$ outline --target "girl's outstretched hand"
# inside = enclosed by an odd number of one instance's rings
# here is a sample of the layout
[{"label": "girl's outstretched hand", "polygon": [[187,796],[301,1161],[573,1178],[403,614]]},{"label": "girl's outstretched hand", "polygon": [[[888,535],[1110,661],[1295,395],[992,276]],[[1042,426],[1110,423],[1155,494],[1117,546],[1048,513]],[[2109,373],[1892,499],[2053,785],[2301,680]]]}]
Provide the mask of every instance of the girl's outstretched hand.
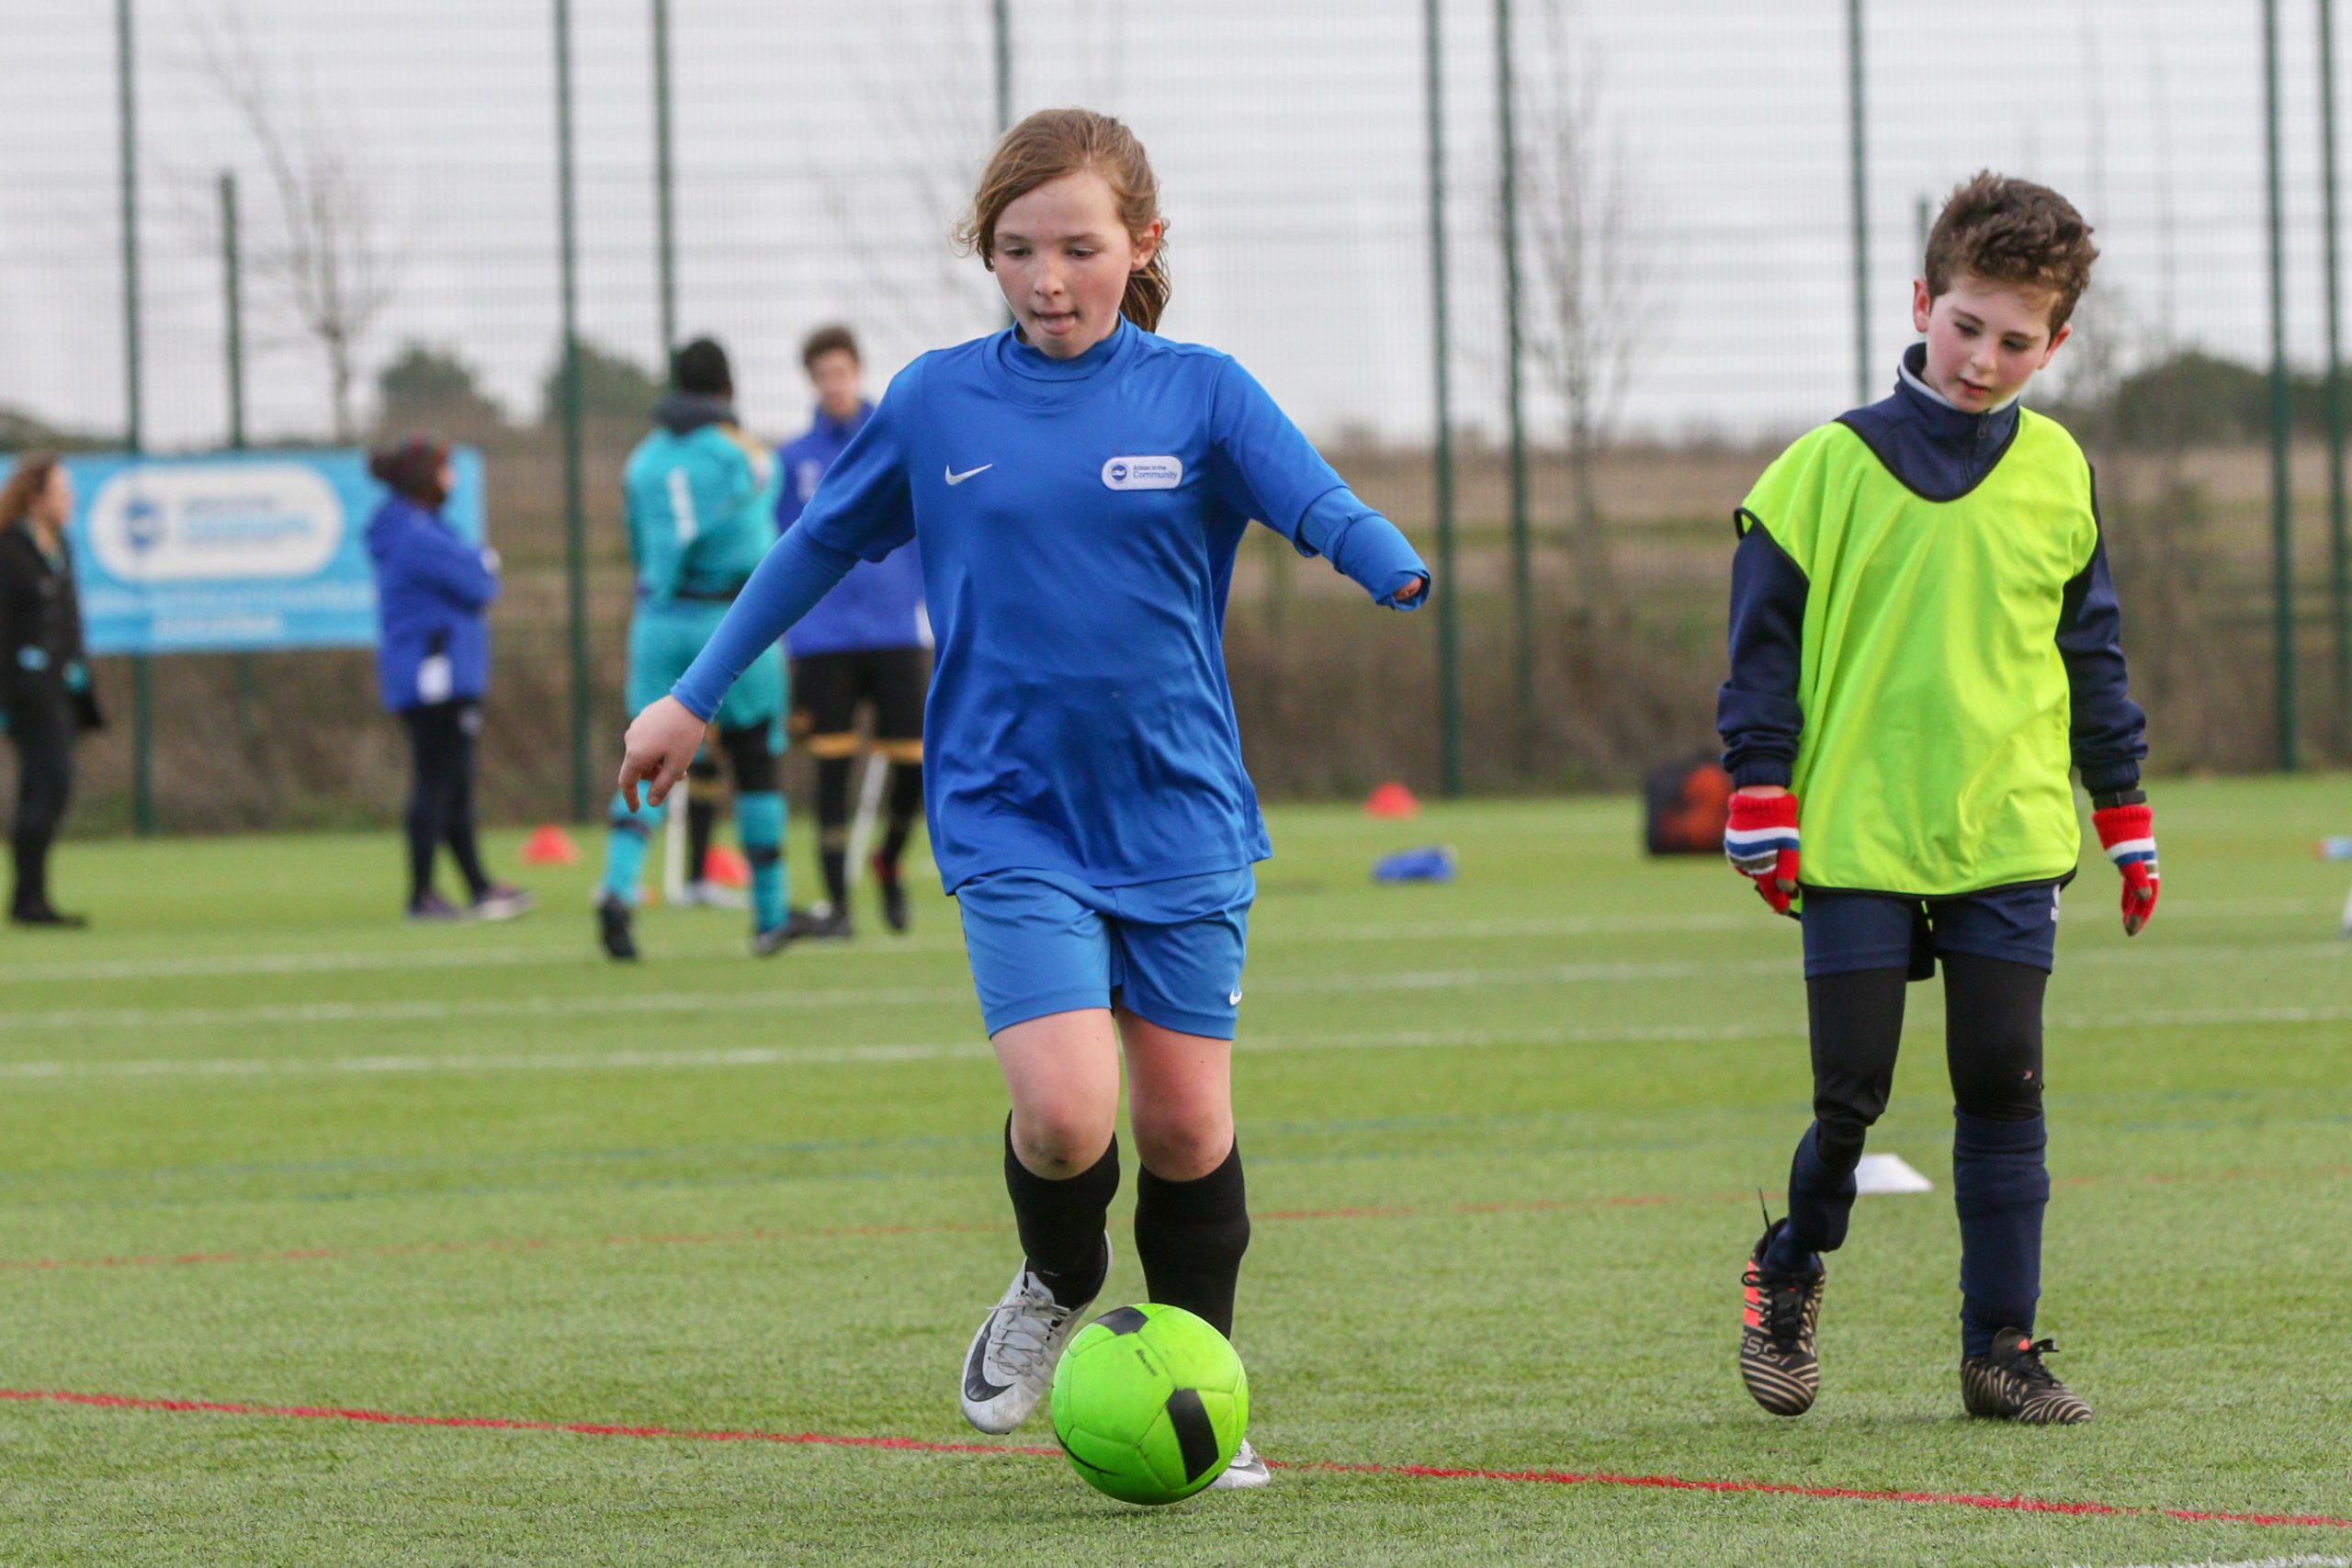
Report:
[{"label": "girl's outstretched hand", "polygon": [[644,709],[629,726],[625,738],[625,755],[618,777],[618,792],[631,811],[639,808],[638,785],[645,783],[647,805],[661,806],[677,782],[685,773],[704,739],[707,725],[673,696],[664,696]]}]

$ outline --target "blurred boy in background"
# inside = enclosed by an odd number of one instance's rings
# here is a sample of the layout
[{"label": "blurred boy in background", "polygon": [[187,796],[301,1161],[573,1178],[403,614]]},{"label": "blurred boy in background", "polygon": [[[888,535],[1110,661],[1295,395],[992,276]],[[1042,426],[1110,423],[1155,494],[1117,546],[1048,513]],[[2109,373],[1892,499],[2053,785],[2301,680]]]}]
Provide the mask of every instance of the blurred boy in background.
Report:
[{"label": "blurred boy in background", "polygon": [[[894,931],[907,931],[910,912],[899,868],[903,852],[922,804],[922,717],[930,674],[932,639],[917,547],[910,541],[879,562],[860,562],[787,636],[796,719],[816,761],[819,841],[828,901],[823,910],[794,917],[796,935],[842,940],[854,934],[847,886],[852,765],[861,748],[856,728],[860,706],[869,715],[874,752],[890,768],[887,824],[881,846],[868,863],[880,892],[885,919]],[[809,431],[779,449],[783,482],[775,511],[779,534],[790,530],[825,474],[872,413],[862,389],[862,363],[854,338],[847,328],[834,324],[813,333],[803,344],[802,362],[820,400]]]}]

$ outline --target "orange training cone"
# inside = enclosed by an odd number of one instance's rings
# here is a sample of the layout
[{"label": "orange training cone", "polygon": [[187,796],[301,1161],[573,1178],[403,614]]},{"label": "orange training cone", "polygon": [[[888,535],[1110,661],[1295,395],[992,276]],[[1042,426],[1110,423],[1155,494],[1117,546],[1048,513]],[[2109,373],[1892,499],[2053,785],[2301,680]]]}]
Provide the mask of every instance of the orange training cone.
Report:
[{"label": "orange training cone", "polygon": [[544,824],[534,829],[521,853],[522,863],[532,865],[569,865],[579,862],[579,849],[561,827],[552,824]]},{"label": "orange training cone", "polygon": [[1408,818],[1417,816],[1419,810],[1419,804],[1410,790],[1400,782],[1390,781],[1378,785],[1364,802],[1364,810],[1371,817],[1387,818]]},{"label": "orange training cone", "polygon": [[720,886],[736,889],[747,887],[750,882],[750,868],[748,863],[741,853],[725,846],[714,844],[707,852],[704,869],[704,879]]}]

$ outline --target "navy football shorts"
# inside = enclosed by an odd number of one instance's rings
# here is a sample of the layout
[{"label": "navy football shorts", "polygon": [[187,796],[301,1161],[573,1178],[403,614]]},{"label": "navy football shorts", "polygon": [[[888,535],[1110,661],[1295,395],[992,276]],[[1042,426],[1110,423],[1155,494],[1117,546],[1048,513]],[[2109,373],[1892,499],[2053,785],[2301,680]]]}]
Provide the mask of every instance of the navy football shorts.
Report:
[{"label": "navy football shorts", "polygon": [[1807,888],[1800,908],[1806,977],[1883,968],[1905,968],[1914,980],[1930,977],[1938,954],[1958,953],[2025,964],[2047,972],[2052,969],[2063,884],[2042,883],[1948,897],[1927,898]]}]

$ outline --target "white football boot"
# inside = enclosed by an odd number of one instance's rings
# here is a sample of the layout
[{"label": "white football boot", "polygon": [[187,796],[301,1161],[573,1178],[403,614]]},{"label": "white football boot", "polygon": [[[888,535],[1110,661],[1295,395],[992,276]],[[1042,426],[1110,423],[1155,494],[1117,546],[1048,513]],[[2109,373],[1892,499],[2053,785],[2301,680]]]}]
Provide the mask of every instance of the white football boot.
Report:
[{"label": "white football boot", "polygon": [[749,896],[746,890],[728,887],[716,882],[703,880],[684,883],[675,904],[676,908],[703,908],[726,910],[743,910],[749,908]]},{"label": "white football boot", "polygon": [[1244,1437],[1233,1460],[1223,1472],[1208,1484],[1207,1490],[1230,1490],[1257,1488],[1268,1485],[1272,1479],[1269,1466],[1257,1453],[1250,1440]]},{"label": "white football boot", "polygon": [[[1029,1269],[1025,1259],[999,1303],[987,1315],[971,1343],[963,1371],[961,1393],[962,1410],[973,1427],[992,1434],[1010,1434],[1026,1420],[1047,1393],[1056,1365],[1092,1298],[1070,1305],[1060,1303]],[[1105,1278],[1108,1271],[1111,1244],[1104,1236]]]}]

